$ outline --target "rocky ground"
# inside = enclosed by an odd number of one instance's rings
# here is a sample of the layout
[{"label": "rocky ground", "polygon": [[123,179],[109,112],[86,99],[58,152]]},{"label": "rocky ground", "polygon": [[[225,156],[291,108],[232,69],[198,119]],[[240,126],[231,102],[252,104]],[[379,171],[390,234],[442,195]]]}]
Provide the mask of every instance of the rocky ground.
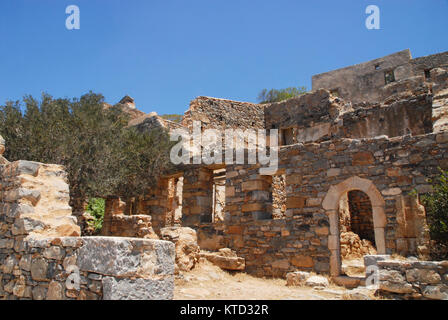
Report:
[{"label": "rocky ground", "polygon": [[376,299],[370,291],[360,289],[348,290],[330,283],[328,287],[324,289],[320,289],[303,286],[299,287],[286,287],[286,280],[280,279],[264,279],[253,277],[244,273],[236,272],[231,273],[224,271],[201,258],[201,262],[191,271],[182,273],[177,278],[175,282],[175,292],[174,296],[176,300],[267,300],[341,300]]}]

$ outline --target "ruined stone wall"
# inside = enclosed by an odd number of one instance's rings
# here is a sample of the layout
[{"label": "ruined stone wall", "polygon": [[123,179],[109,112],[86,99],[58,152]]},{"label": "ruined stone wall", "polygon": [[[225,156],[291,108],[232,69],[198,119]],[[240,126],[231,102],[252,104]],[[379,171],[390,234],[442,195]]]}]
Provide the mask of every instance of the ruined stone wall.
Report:
[{"label": "ruined stone wall", "polygon": [[447,93],[448,83],[448,73],[442,69],[436,69],[432,72],[433,76],[431,83],[426,82],[423,76],[411,78],[400,82],[395,82],[383,88],[382,95],[387,98],[379,104],[363,103],[355,104],[347,103],[325,90],[319,90],[278,103],[267,105],[265,110],[266,120],[266,128],[270,129],[275,128],[280,128],[280,145],[291,145],[297,143],[321,142],[339,138],[373,138],[384,134],[390,137],[398,137],[408,134],[419,135],[436,131],[441,131],[445,128],[448,121]]},{"label": "ruined stone wall", "polygon": [[[174,265],[174,243],[157,240],[126,238],[79,237],[80,231],[69,205],[69,191],[65,172],[61,166],[24,161],[17,161],[0,165],[0,299],[38,299],[173,299]],[[5,149],[1,144],[0,152]]]},{"label": "ruined stone wall", "polygon": [[425,71],[430,71],[433,69],[443,67],[448,67],[448,52],[444,52],[436,54],[417,58],[411,60],[410,64],[412,68],[413,75],[421,75],[425,73]]},{"label": "ruined stone wall", "polygon": [[240,102],[222,99],[206,97],[199,97],[192,101],[191,100],[190,108],[185,113],[182,123],[184,126],[191,129],[194,121],[201,121],[203,129],[213,128],[222,129],[238,128],[242,129],[251,128],[264,128],[264,107],[256,104],[244,102]]},{"label": "ruined stone wall", "polygon": [[160,230],[167,226],[167,222],[168,214],[171,210],[171,204],[169,197],[170,193],[169,184],[169,178],[160,178],[156,186],[150,189],[147,195],[144,196],[143,199],[138,200],[136,204],[138,208],[137,215],[150,215],[152,227],[156,233],[156,234],[160,236]]},{"label": "ruined stone wall", "polygon": [[[400,214],[402,199],[407,199],[414,188],[421,194],[432,190],[427,178],[434,179],[439,175],[438,167],[447,168],[448,162],[445,153],[447,146],[447,136],[443,134],[429,134],[415,137],[408,136],[389,139],[385,137],[374,139],[351,140],[346,139],[318,144],[300,145],[286,148],[281,155],[282,165],[286,165],[287,183],[287,197],[298,197],[302,200],[299,207],[287,211],[287,216],[318,212],[325,213],[322,209],[321,205],[325,208],[325,204],[321,204],[327,194],[331,187],[343,188],[343,182],[352,177],[357,177],[371,181],[381,194],[374,196],[384,201],[384,209],[386,217],[385,232],[385,246],[387,251],[394,252],[401,250],[406,247],[409,252],[417,252],[417,238],[398,239],[396,232],[398,228],[397,218]],[[348,186],[344,192],[351,191]],[[339,198],[330,201],[338,202]],[[369,195],[373,204],[374,199]]]},{"label": "ruined stone wall", "polygon": [[448,261],[435,262],[431,261],[406,261],[387,260],[383,261],[378,261],[377,265],[379,269],[379,287],[381,294],[388,296],[394,296],[395,298],[408,299],[437,300],[448,300]]},{"label": "ruined stone wall", "polygon": [[200,225],[200,224],[212,222],[213,204],[213,171],[209,169],[197,167],[199,168],[192,168],[184,172],[183,198],[182,215],[182,225],[188,227],[195,227]]},{"label": "ruined stone wall", "polygon": [[67,182],[67,176],[62,166],[56,165],[49,165],[35,162],[23,161],[17,161],[0,166],[0,197],[1,229],[0,238],[22,238],[31,233],[37,236],[80,236],[80,229],[76,222],[76,218],[71,215],[72,210],[69,204],[69,188]]},{"label": "ruined stone wall", "polygon": [[265,125],[267,129],[286,129],[295,128],[294,136],[290,144],[301,142],[311,142],[330,138],[332,134],[332,128],[340,115],[347,110],[348,106],[337,97],[333,96],[326,90],[317,90],[317,91],[305,94],[301,96],[289,99],[285,101],[266,105],[265,114]]},{"label": "ruined stone wall", "polygon": [[164,241],[126,238],[76,237],[36,238],[28,238],[17,248],[17,241],[13,244],[15,248],[0,246],[0,299],[15,300],[96,300],[173,299],[174,282],[174,244]]},{"label": "ruined stone wall", "polygon": [[152,217],[149,215],[125,215],[124,212],[127,206],[120,198],[113,197],[106,199],[105,211],[103,223],[101,231],[101,235],[105,236],[126,237],[130,237],[152,239],[158,239],[157,235],[153,230],[151,221]]},{"label": "ruined stone wall", "polygon": [[[378,102],[382,100],[379,89],[385,85],[385,72],[393,70],[399,66],[407,64],[411,61],[411,54],[409,50],[405,50],[384,57],[367,62],[328,72],[312,76],[312,86],[313,90],[324,88],[336,93],[342,98],[355,103],[366,101],[371,102]],[[396,81],[411,76],[411,72],[403,72],[402,75],[396,74]]]},{"label": "ruined stone wall", "polygon": [[[432,69],[448,66],[448,53],[446,52],[419,58],[411,59],[411,54],[409,50],[405,50],[400,52],[364,63],[320,74],[313,76],[313,90],[324,88],[329,90],[336,95],[348,101],[355,103],[366,102],[375,103],[383,101],[389,96],[389,91],[391,86],[398,82],[415,77],[423,77],[426,81],[431,81],[429,76]],[[387,83],[386,78],[386,74],[393,74],[393,83]]]},{"label": "ruined stone wall", "polygon": [[[260,276],[283,276],[288,272],[299,269],[321,273],[329,273],[329,253],[327,241],[329,232],[328,220],[325,214],[311,212],[294,216],[290,215],[293,209],[304,205],[303,198],[294,196],[287,197],[286,204],[286,219],[272,220],[272,200],[270,186],[272,180],[271,176],[260,176],[258,172],[259,166],[227,166],[226,214],[224,235],[228,246],[237,252],[238,256],[245,258],[246,264],[246,272]],[[295,182],[294,178],[286,175],[287,194],[289,194],[288,183]]]},{"label": "ruined stone wall", "polygon": [[[389,253],[414,254],[422,255],[428,252],[424,210],[410,194],[414,189],[421,194],[431,191],[429,180],[439,176],[439,167],[448,169],[448,157],[445,151],[448,146],[448,135],[444,133],[392,138],[383,137],[359,140],[345,139],[317,144],[300,144],[283,148],[280,153],[280,169],[286,172],[286,219],[272,220],[272,199],[270,195],[270,177],[258,175],[258,166],[227,166],[227,175],[225,228],[224,233],[228,246],[246,259],[246,272],[262,275],[282,275],[296,269],[329,273],[332,263],[335,268],[339,260],[331,261],[330,250],[339,250],[339,239],[338,222],[333,221],[333,207],[338,208],[339,201],[343,194],[352,190],[360,190],[368,194],[372,204],[376,247]],[[406,220],[409,228],[403,231],[399,227],[405,224]],[[403,202],[417,203],[405,206]]]},{"label": "ruined stone wall", "polygon": [[417,96],[407,97],[407,99],[400,100],[386,106],[382,105],[370,106],[366,108],[360,108],[351,113],[347,113],[342,116],[342,124],[339,128],[337,136],[351,138],[372,138],[378,136],[385,135],[389,137],[394,137],[403,136],[407,134],[418,135],[433,132],[432,111],[432,96],[427,92]]}]

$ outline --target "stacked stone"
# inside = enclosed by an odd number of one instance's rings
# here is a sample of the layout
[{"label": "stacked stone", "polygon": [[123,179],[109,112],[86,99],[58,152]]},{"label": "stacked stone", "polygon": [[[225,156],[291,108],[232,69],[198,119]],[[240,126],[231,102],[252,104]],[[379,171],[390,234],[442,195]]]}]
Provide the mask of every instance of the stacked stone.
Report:
[{"label": "stacked stone", "polygon": [[113,215],[110,222],[110,234],[106,235],[112,235],[118,237],[130,237],[152,239],[158,239],[157,234],[153,231],[151,220],[151,216],[147,215],[135,215],[131,216],[121,215]]},{"label": "stacked stone", "polygon": [[226,191],[226,208],[225,210],[230,217],[227,222],[229,230],[236,228],[242,223],[255,220],[272,219],[272,199],[271,190],[272,176],[261,176],[259,173],[259,166],[236,165],[234,166],[227,166],[226,177],[227,182]]},{"label": "stacked stone", "polygon": [[160,230],[166,226],[167,215],[170,209],[170,204],[168,200],[169,192],[168,185],[170,179],[160,178],[158,182],[157,186],[151,189],[149,194],[143,200],[139,202],[139,207],[141,208],[140,213],[149,215],[153,218],[151,220],[152,226],[156,234],[160,236]]},{"label": "stacked stone", "polygon": [[[326,215],[317,213],[302,214],[293,216],[295,212],[305,205],[305,199],[300,197],[289,197],[286,202],[286,219],[272,220],[272,200],[271,187],[272,177],[259,175],[259,166],[247,166],[227,166],[226,209],[226,214],[229,218],[225,222],[224,235],[229,246],[246,260],[246,272],[262,276],[283,276],[287,273],[298,269],[323,273],[329,273],[329,251],[327,245],[328,231],[328,219]],[[291,176],[286,172],[286,184],[299,183],[296,176]]]},{"label": "stacked stone", "polygon": [[286,179],[285,175],[277,175],[272,177],[272,186],[273,208],[273,219],[280,219],[284,218],[286,210],[286,189],[285,191],[286,184]]},{"label": "stacked stone", "polygon": [[[448,133],[417,135],[392,138],[382,137],[370,139],[343,139],[317,144],[300,144],[283,148],[280,153],[280,169],[286,173],[286,218],[278,221],[270,220],[272,200],[270,192],[270,177],[260,176],[258,172],[258,166],[243,165],[227,166],[225,229],[226,244],[246,260],[246,271],[262,275],[283,274],[294,269],[323,272],[328,271],[329,267],[330,247],[337,251],[339,235],[338,230],[334,230],[330,237],[329,229],[331,216],[322,203],[332,186],[341,185],[354,177],[359,177],[356,183],[346,183],[347,191],[354,189],[364,191],[374,187],[377,189],[373,205],[374,225],[379,241],[376,245],[388,252],[395,252],[399,249],[407,254],[416,254],[422,251],[424,236],[424,217],[414,209],[410,211],[400,205],[415,188],[419,194],[432,190],[428,179],[436,179],[439,174],[439,167],[448,169],[448,154],[443,151],[448,149]],[[408,225],[414,231],[400,234],[397,220],[402,214],[406,217]],[[293,257],[304,256],[305,263],[293,263]],[[376,213],[382,205],[385,215],[384,220]],[[340,199],[327,199],[333,205]],[[335,267],[339,258],[334,257]]]},{"label": "stacked stone", "polygon": [[[385,135],[392,137],[403,136],[410,133],[417,135],[428,133],[432,131],[432,107],[433,109],[432,97],[429,86],[425,85],[422,76],[419,83],[423,86],[420,92],[419,87],[408,88],[412,91],[405,91],[406,88],[396,88],[396,92],[401,93],[397,96],[392,96],[387,101],[382,104],[376,104],[365,106],[355,106],[356,111],[344,114],[341,118],[343,125],[339,127],[335,135],[339,137],[354,138],[371,138],[381,135]],[[404,92],[408,94],[403,97]]]},{"label": "stacked stone", "polygon": [[174,263],[174,244],[166,241],[127,238],[75,237],[80,235],[80,231],[69,205],[69,188],[66,180],[67,176],[62,166],[25,161],[18,161],[0,166],[0,299],[9,299],[173,299]]},{"label": "stacked stone", "polygon": [[[74,237],[60,237],[62,238],[27,239],[24,246],[2,260],[2,267],[0,275],[0,298],[12,300],[89,300],[154,299],[173,299],[174,249],[174,244],[165,241],[124,238],[113,238],[91,237],[84,238]],[[5,256],[4,249],[0,249],[1,256]]]},{"label": "stacked stone", "polygon": [[433,261],[402,261],[386,260],[377,262],[379,269],[379,285],[380,293],[387,296],[393,296],[399,298],[409,299],[442,300],[448,300],[448,261],[435,262]]},{"label": "stacked stone", "polygon": [[182,205],[182,225],[188,227],[197,227],[203,223],[208,223],[212,222],[213,202],[213,171],[205,168],[194,168],[184,172],[184,179]]},{"label": "stacked stone", "polygon": [[253,128],[264,128],[264,107],[261,105],[250,103],[234,101],[222,99],[206,97],[199,97],[191,101],[189,110],[185,114],[182,123],[185,127],[191,129],[194,121],[200,121],[202,126],[204,129],[213,128],[225,129],[236,128],[240,129]]},{"label": "stacked stone", "polygon": [[62,166],[50,165],[20,160],[0,167],[0,190],[1,194],[0,215],[2,225],[0,238],[23,238],[31,233],[39,234],[69,236],[80,236],[80,230],[75,218],[71,216],[71,208],[68,204],[69,200],[69,191],[65,172]]},{"label": "stacked stone", "polygon": [[134,237],[138,238],[157,239],[159,238],[152,228],[151,216],[147,215],[125,215],[124,213],[126,209],[126,203],[120,200],[120,198],[114,197],[106,199],[104,219],[101,231],[101,235],[106,236]]},{"label": "stacked stone", "polygon": [[386,204],[386,212],[388,223],[386,236],[387,240],[386,247],[395,250],[395,237],[397,209],[397,201],[406,196],[415,188],[419,194],[432,191],[428,179],[435,179],[439,174],[438,167],[448,168],[448,159],[445,151],[448,146],[448,136],[445,132],[440,134],[430,134],[413,137],[408,136],[389,139],[385,137],[358,140],[344,139],[326,143],[291,146],[281,152],[281,167],[286,166],[288,174],[297,173],[301,179],[301,183],[294,186],[287,182],[288,198],[296,194],[305,198],[305,207],[292,211],[292,215],[308,212],[319,211],[321,203],[331,186],[337,185],[350,177],[356,176],[370,180],[381,192]]}]

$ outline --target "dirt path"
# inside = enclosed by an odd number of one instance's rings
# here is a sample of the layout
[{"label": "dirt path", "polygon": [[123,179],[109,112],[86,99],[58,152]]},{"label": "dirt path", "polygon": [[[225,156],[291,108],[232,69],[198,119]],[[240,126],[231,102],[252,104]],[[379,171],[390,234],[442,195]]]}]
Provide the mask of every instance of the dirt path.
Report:
[{"label": "dirt path", "polygon": [[204,262],[190,272],[183,274],[183,279],[176,279],[175,286],[175,300],[333,300],[348,299],[346,289],[332,285],[328,288],[324,290],[318,290],[306,287],[286,287],[286,280],[278,279],[263,279],[250,276],[242,273],[230,274],[206,262]]}]

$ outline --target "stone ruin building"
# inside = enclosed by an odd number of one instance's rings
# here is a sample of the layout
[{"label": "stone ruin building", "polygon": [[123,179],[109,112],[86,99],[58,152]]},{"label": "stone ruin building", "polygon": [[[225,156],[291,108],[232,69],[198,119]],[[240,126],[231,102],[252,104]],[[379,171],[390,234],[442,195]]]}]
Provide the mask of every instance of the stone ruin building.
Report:
[{"label": "stone ruin building", "polygon": [[[179,165],[158,180],[158,185],[137,199],[107,198],[102,237],[81,237],[67,203],[68,192],[61,167],[24,162],[8,163],[4,159],[1,173],[0,256],[4,269],[0,274],[0,295],[20,297],[39,296],[47,289],[52,295],[63,277],[59,275],[73,256],[78,256],[76,264],[83,275],[82,290],[84,296],[119,297],[126,286],[155,288],[154,298],[170,297],[169,289],[160,290],[163,280],[172,287],[173,265],[167,262],[174,254],[172,243],[157,238],[175,241],[180,237],[176,230],[190,227],[200,249],[213,252],[231,250],[244,261],[241,269],[250,274],[266,277],[285,277],[290,272],[307,271],[329,275],[343,283],[361,281],[344,276],[342,259],[372,254],[414,256],[424,260],[428,258],[430,246],[425,210],[413,192],[423,194],[432,191],[429,180],[439,177],[439,168],[448,169],[448,52],[413,59],[408,49],[376,60],[313,76],[311,92],[279,103],[258,104],[206,97],[193,100],[180,123],[171,122],[154,113],[148,114],[138,111],[132,98],[126,97],[118,104],[133,115],[130,124],[145,132],[156,128],[192,130],[193,121],[200,121],[203,129],[279,129],[279,165],[275,175],[260,175],[260,164],[207,165],[203,164]],[[139,261],[125,270],[117,266],[110,271],[101,263],[106,257],[97,247],[107,248],[107,254],[122,257],[130,253]],[[435,284],[447,286],[448,264],[424,266],[442,272]],[[390,289],[394,293],[415,294],[406,282],[405,289]],[[383,264],[381,269],[396,269],[397,265]],[[50,180],[41,186],[42,174]],[[146,272],[141,264],[151,265]],[[385,289],[394,285],[386,281]],[[137,280],[127,279],[137,274]]]}]

